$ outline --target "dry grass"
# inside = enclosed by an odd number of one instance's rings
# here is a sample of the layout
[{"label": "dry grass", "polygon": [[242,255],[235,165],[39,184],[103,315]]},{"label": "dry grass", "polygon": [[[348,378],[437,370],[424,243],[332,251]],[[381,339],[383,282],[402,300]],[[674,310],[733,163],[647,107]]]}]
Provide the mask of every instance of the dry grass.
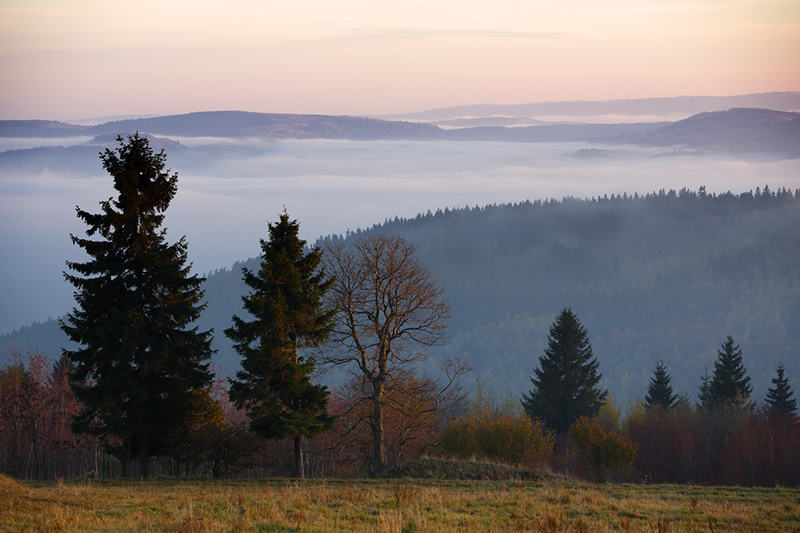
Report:
[{"label": "dry grass", "polygon": [[15,480],[7,476],[0,474],[0,501],[18,497],[25,495],[29,491],[25,487]]},{"label": "dry grass", "polygon": [[477,460],[472,461],[456,460],[436,458],[423,458],[392,469],[384,477],[390,478],[407,478],[445,480],[505,480],[522,479],[533,480],[536,476],[532,475],[527,469]]},{"label": "dry grass", "polygon": [[800,532],[800,491],[795,489],[755,489],[638,485],[592,485],[561,480],[533,481],[425,481],[415,480],[353,481],[182,481],[17,483],[0,477],[0,495],[8,485],[14,497],[0,496],[0,528],[4,531],[162,531],[187,532],[257,531],[276,532],[491,532],[690,532],[727,531]]}]

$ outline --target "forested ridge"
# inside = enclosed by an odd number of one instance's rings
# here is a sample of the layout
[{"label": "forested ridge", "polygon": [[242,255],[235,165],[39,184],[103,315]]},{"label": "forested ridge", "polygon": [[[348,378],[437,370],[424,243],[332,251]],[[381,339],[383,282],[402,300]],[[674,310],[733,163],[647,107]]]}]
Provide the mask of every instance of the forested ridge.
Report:
[{"label": "forested ridge", "polygon": [[[561,308],[572,307],[587,329],[603,375],[601,383],[623,407],[629,399],[644,397],[647,383],[658,359],[662,359],[672,376],[676,392],[685,392],[695,398],[703,370],[712,364],[719,344],[730,334],[742,348],[744,364],[753,380],[753,398],[761,402],[781,360],[793,389],[799,388],[800,362],[800,191],[773,191],[766,187],[742,193],[706,194],[704,188],[584,199],[568,198],[439,210],[408,219],[394,219],[348,235],[323,237],[318,243],[335,242],[366,233],[400,233],[417,246],[418,257],[443,281],[452,309],[449,344],[438,349],[437,356],[467,356],[484,383],[498,394],[519,394],[531,389],[530,376],[544,349],[548,328]],[[216,365],[232,371],[239,362],[222,331],[241,310],[242,265],[255,266],[254,259],[210,274],[203,287],[209,305],[198,323],[201,328],[215,327]],[[65,339],[53,320],[0,337],[4,358],[8,347],[37,347],[55,360]]]},{"label": "forested ridge", "polygon": [[496,390],[520,392],[530,389],[529,377],[543,349],[548,325],[564,306],[573,307],[588,329],[604,376],[602,384],[620,401],[643,396],[647,380],[659,357],[669,366],[677,389],[694,396],[705,366],[713,360],[715,347],[730,333],[742,344],[746,365],[754,381],[756,397],[763,396],[779,360],[794,367],[786,372],[796,379],[800,342],[800,204],[790,191],[772,192],[766,186],[763,191],[716,195],[686,190],[606,198],[552,200],[442,211],[407,221],[390,221],[372,230],[403,233],[419,246],[420,256],[445,280],[453,308],[452,341],[443,351],[448,354],[467,353],[485,381]]}]

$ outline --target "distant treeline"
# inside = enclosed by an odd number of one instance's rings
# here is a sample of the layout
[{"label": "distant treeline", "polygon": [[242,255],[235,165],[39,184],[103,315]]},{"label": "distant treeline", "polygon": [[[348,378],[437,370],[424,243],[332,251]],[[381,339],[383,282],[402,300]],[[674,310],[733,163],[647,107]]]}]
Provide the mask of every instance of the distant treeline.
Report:
[{"label": "distant treeline", "polygon": [[[557,312],[568,306],[575,310],[588,330],[603,376],[601,383],[623,407],[630,399],[643,397],[649,376],[659,358],[669,367],[676,390],[695,397],[706,366],[711,365],[720,342],[730,334],[741,347],[756,399],[764,397],[778,363],[783,362],[794,390],[800,386],[800,192],[766,187],[742,193],[708,194],[705,188],[581,199],[573,197],[478,207],[447,208],[408,219],[396,218],[351,235],[378,232],[401,234],[418,246],[417,255],[443,282],[452,307],[449,344],[437,350],[438,357],[469,355],[473,368],[496,394],[528,392],[529,378],[544,348],[548,328]],[[239,361],[221,331],[229,326],[232,315],[243,311],[240,296],[246,292],[241,279],[241,266],[257,264],[252,260],[209,274],[204,286],[208,307],[199,321],[200,328],[215,328],[216,364],[233,372]],[[8,347],[37,348],[55,360],[66,340],[53,320],[0,337],[0,358],[7,356]],[[349,234],[324,237],[317,244],[347,240]],[[436,362],[431,359],[429,372],[436,376]],[[325,378],[335,385],[340,377],[334,374]]]},{"label": "distant treeline", "polygon": [[[366,231],[400,233],[418,245],[419,257],[444,281],[453,310],[451,343],[440,351],[443,356],[469,355],[476,370],[494,391],[524,392],[530,387],[529,377],[544,348],[547,328],[564,305],[574,308],[588,330],[604,376],[602,384],[622,402],[642,396],[656,359],[663,358],[673,375],[677,389],[695,395],[704,367],[712,362],[717,345],[730,333],[742,346],[747,368],[754,380],[755,394],[763,397],[777,364],[783,360],[795,381],[800,372],[800,192],[766,187],[738,194],[714,194],[686,189],[585,199],[571,198],[529,201],[516,204],[439,210],[409,219],[388,220]],[[320,242],[347,239],[347,235],[327,237]]]}]

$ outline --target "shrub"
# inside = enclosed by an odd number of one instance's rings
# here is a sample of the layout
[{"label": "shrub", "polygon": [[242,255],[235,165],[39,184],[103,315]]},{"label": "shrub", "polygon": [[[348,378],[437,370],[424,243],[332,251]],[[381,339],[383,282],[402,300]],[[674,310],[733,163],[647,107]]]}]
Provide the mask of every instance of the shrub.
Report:
[{"label": "shrub", "polygon": [[617,431],[620,429],[621,409],[615,401],[610,393],[606,399],[606,401],[600,409],[594,419],[606,429],[612,431]]},{"label": "shrub", "polygon": [[655,483],[689,483],[697,480],[699,464],[699,455],[695,417],[690,409],[682,414],[675,407],[665,411],[660,405],[654,405],[641,412],[626,418],[626,433],[638,446],[635,467],[641,477]]},{"label": "shrub", "polygon": [[593,480],[597,482],[605,482],[611,476],[631,466],[636,458],[637,445],[627,437],[615,431],[606,429],[600,424],[594,420],[586,417],[581,417],[570,427],[569,434],[575,444],[582,453],[583,458],[587,465],[589,473]]},{"label": "shrub", "polygon": [[554,444],[554,434],[545,428],[542,422],[537,419],[531,420],[524,412],[519,404],[508,397],[503,403],[495,403],[480,387],[475,397],[470,403],[466,413],[445,426],[438,435],[438,446],[435,452],[461,459],[482,459],[499,463],[525,465],[532,473],[537,473],[548,463]]},{"label": "shrub", "polygon": [[784,414],[766,404],[754,411],[746,422],[734,430],[725,442],[722,460],[724,465],[723,480],[729,484],[753,486],[769,486],[773,485],[796,486],[800,483],[800,420],[791,412]]}]

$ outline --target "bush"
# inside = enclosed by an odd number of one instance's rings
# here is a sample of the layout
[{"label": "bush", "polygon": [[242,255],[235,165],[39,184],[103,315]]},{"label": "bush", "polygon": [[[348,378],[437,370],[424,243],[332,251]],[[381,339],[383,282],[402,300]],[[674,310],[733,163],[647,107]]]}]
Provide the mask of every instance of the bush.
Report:
[{"label": "bush", "polygon": [[746,422],[734,430],[725,442],[721,460],[724,465],[723,480],[728,484],[750,486],[771,486],[775,485],[796,486],[800,483],[800,420],[792,413],[782,414],[768,405],[764,405],[754,411]]},{"label": "bush", "polygon": [[638,446],[635,467],[638,473],[642,478],[655,483],[689,483],[698,481],[699,455],[695,418],[690,408],[682,412],[674,407],[666,410],[659,405],[654,405],[640,412],[633,413],[627,417],[625,427],[626,433]]},{"label": "bush", "polygon": [[609,394],[606,399],[606,401],[600,409],[594,419],[606,429],[610,431],[617,431],[620,429],[621,409],[614,400],[613,396]]},{"label": "bush", "polygon": [[590,475],[595,482],[606,482],[609,477],[631,466],[636,458],[637,445],[627,437],[615,431],[606,429],[600,424],[594,420],[586,417],[581,417],[570,427],[569,434],[575,444],[582,453],[583,458],[587,465]]},{"label": "bush", "polygon": [[532,420],[525,414],[518,403],[509,398],[499,404],[494,403],[480,386],[475,398],[470,402],[466,413],[445,426],[438,435],[438,446],[434,452],[460,459],[480,459],[506,464],[525,465],[532,473],[537,473],[548,463],[554,444],[554,434],[545,428],[539,419]]}]

